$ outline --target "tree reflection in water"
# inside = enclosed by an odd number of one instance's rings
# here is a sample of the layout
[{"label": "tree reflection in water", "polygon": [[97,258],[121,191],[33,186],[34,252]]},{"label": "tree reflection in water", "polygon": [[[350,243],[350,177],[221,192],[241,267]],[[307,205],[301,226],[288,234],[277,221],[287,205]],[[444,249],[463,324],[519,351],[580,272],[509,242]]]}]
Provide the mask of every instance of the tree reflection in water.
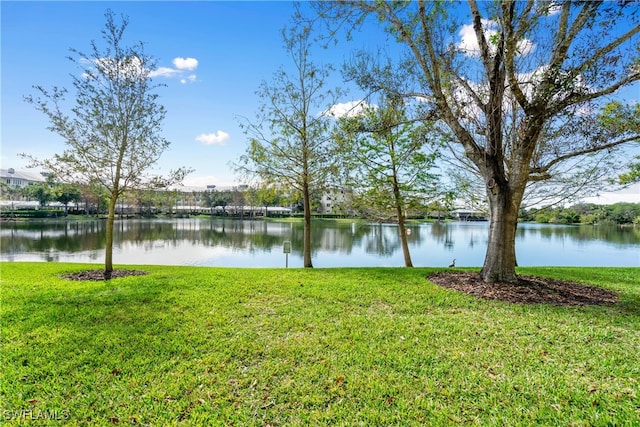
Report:
[{"label": "tree reflection in water", "polygon": [[[114,255],[115,263],[142,264],[198,265],[254,267],[283,267],[282,243],[286,240],[293,242],[289,266],[297,267],[302,255],[303,226],[301,222],[191,218],[184,219],[120,220],[116,222]],[[603,226],[570,226],[535,224],[521,224],[518,229],[516,247],[520,265],[573,265],[640,266],[640,229],[631,227]],[[105,243],[105,222],[99,220],[57,221],[3,223],[0,233],[0,254],[3,261],[19,260],[100,262]],[[403,266],[397,226],[390,224],[371,224],[359,221],[349,222],[317,221],[312,229],[312,253],[316,267],[363,266]],[[485,256],[488,223],[411,223],[409,241],[415,266],[445,266],[455,257],[457,266],[480,266]]]}]

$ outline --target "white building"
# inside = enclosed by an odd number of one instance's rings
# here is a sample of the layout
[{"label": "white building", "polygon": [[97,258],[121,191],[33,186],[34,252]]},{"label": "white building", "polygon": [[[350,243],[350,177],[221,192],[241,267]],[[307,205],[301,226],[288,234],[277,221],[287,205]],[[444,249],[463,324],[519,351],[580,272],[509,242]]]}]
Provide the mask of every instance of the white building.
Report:
[{"label": "white building", "polygon": [[352,198],[350,189],[340,188],[336,187],[325,191],[321,196],[319,210],[323,214],[352,214]]},{"label": "white building", "polygon": [[478,210],[470,209],[459,208],[451,211],[451,213],[457,221],[487,221],[487,217],[486,213]]},{"label": "white building", "polygon": [[31,172],[17,171],[12,168],[7,169],[0,169],[0,182],[7,185],[11,187],[20,187],[22,188],[35,183],[45,182],[45,178],[40,174]]}]

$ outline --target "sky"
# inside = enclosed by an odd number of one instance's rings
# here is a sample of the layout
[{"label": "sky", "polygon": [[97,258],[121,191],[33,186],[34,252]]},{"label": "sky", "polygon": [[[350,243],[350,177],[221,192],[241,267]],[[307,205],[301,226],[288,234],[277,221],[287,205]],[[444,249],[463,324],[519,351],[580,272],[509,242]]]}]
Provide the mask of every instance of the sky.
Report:
[{"label": "sky", "polygon": [[146,53],[157,59],[159,68],[153,72],[154,82],[167,85],[156,90],[160,97],[158,101],[167,109],[162,135],[172,143],[157,165],[160,172],[186,165],[196,170],[184,181],[186,185],[230,185],[239,183],[229,164],[237,159],[246,150],[246,137],[239,127],[242,117],[252,119],[259,106],[259,99],[255,94],[262,80],[270,81],[273,74],[281,65],[288,62],[280,31],[287,24],[294,9],[291,2],[11,2],[1,1],[2,26],[2,167],[23,170],[28,162],[17,155],[24,151],[40,158],[47,158],[64,148],[61,138],[47,130],[48,122],[45,116],[23,100],[23,96],[38,93],[31,87],[38,84],[48,88],[55,86],[71,88],[71,74],[78,69],[68,58],[70,47],[87,52],[92,40],[100,41],[107,8],[129,17],[129,25],[125,34],[129,45],[144,41]]},{"label": "sky", "polygon": [[[188,186],[227,186],[240,184],[230,165],[246,151],[247,139],[240,127],[243,118],[253,119],[261,101],[255,93],[262,81],[270,82],[274,72],[291,63],[284,49],[280,30],[290,22],[294,3],[282,1],[186,1],[182,2],[160,1],[58,2],[0,1],[1,29],[1,140],[0,163],[3,168],[26,169],[27,161],[18,156],[22,151],[43,159],[63,151],[64,145],[60,137],[47,130],[48,122],[45,116],[23,100],[25,95],[36,95],[33,85],[71,88],[71,73],[77,72],[77,67],[67,58],[70,47],[87,52],[92,40],[100,42],[107,9],[130,18],[125,37],[129,45],[145,42],[145,52],[158,60],[158,69],[154,71],[154,82],[167,85],[158,89],[159,101],[167,110],[162,135],[172,143],[158,163],[157,170],[163,172],[183,166],[196,170],[183,181]],[[377,41],[362,35],[349,44],[323,50],[322,58],[313,58],[314,62],[332,63],[339,69],[352,50]],[[357,100],[356,94],[352,91],[340,101],[346,103]],[[640,201],[640,187],[625,191]],[[459,35],[461,42],[466,39],[463,27]],[[341,86],[340,76],[336,73],[334,83]]]}]

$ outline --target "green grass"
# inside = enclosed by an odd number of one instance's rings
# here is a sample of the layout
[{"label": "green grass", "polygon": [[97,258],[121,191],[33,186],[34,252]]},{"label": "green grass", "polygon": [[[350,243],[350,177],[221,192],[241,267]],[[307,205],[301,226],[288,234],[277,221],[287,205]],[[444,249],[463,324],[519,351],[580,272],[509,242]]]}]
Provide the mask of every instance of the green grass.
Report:
[{"label": "green grass", "polygon": [[612,289],[620,293],[620,302],[613,306],[576,307],[528,306],[481,300],[433,285],[424,278],[436,269],[361,268],[357,269],[229,269],[198,267],[142,266],[152,274],[103,282],[73,282],[57,278],[62,273],[98,267],[63,263],[1,263],[2,368],[0,394],[4,425],[19,425],[39,416],[38,425],[59,425],[62,418],[65,425],[181,425],[294,426],[298,425],[377,426],[467,425],[488,426],[640,426],[640,268],[525,268],[521,273],[575,280]]}]

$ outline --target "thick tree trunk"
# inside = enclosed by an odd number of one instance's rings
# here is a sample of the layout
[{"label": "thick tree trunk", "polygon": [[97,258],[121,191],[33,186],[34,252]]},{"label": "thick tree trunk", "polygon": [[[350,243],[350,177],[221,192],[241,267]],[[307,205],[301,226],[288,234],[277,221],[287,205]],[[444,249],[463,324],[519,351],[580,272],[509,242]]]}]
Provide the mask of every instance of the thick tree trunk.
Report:
[{"label": "thick tree trunk", "polygon": [[480,275],[485,282],[516,282],[517,278],[515,270],[516,264],[515,241],[519,203],[514,203],[508,188],[503,189],[495,188],[488,191],[490,215],[490,224],[487,250],[483,266]]},{"label": "thick tree trunk", "polygon": [[113,270],[113,233],[115,217],[115,209],[117,201],[117,197],[114,193],[110,198],[108,210],[106,233],[105,262],[105,268],[104,275],[106,280],[109,280],[111,278],[111,274]]},{"label": "thick tree trunk", "polygon": [[303,199],[304,215],[303,260],[303,266],[306,268],[313,268],[311,257],[311,217],[310,194],[307,182],[303,186]]}]

